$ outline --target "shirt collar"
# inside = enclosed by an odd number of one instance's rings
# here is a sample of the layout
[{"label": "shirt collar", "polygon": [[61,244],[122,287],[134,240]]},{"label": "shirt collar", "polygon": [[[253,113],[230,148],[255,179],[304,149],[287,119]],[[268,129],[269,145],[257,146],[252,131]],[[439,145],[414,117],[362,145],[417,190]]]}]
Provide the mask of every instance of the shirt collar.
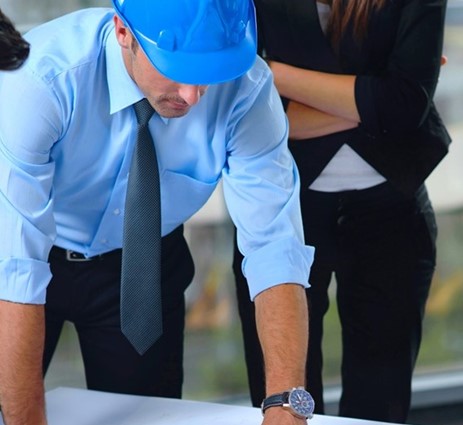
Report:
[{"label": "shirt collar", "polygon": [[[115,36],[115,31],[113,28],[108,37],[105,49],[106,59],[106,69],[110,103],[110,115],[118,112],[132,105],[145,97],[128,73],[124,63],[120,47]],[[158,116],[164,124],[168,124],[169,119],[164,117]]]},{"label": "shirt collar", "polygon": [[108,37],[105,49],[106,61],[106,69],[110,103],[110,114],[114,114],[144,98],[143,94],[134,82],[128,73],[124,63],[120,47],[118,43],[113,28]]}]

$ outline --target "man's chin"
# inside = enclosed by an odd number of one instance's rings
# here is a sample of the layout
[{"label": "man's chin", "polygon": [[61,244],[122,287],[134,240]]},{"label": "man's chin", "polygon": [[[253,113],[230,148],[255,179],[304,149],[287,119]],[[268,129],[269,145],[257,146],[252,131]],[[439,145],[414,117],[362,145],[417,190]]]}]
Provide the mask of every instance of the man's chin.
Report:
[{"label": "man's chin", "polygon": [[177,118],[185,116],[190,111],[191,107],[189,106],[181,107],[177,107],[169,106],[165,104],[160,104],[162,105],[156,105],[155,109],[158,114],[162,117],[167,118]]},{"label": "man's chin", "polygon": [[165,112],[159,113],[160,116],[164,118],[179,118],[184,116],[188,114],[189,110],[181,112],[178,111],[172,112]]}]

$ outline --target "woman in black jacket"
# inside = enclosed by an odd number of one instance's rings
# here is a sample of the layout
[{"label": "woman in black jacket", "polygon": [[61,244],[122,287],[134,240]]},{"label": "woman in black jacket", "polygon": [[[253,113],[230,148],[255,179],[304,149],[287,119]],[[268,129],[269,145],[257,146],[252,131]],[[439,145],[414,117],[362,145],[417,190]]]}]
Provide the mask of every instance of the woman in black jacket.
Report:
[{"label": "woman in black jacket", "polygon": [[[345,416],[404,423],[410,404],[412,374],[420,344],[424,309],[435,266],[435,241],[437,229],[433,210],[424,185],[425,179],[446,153],[450,139],[432,101],[440,72],[446,4],[446,0],[255,0],[260,34],[261,52],[274,73],[276,84],[287,112],[290,128],[290,146],[301,175],[301,201],[306,243],[315,246],[316,252],[307,293],[310,307],[307,387],[315,399],[316,412],[323,414],[322,356],[323,317],[329,306],[328,290],[333,273],[336,279],[337,306],[342,328],[342,394],[339,414]],[[241,270],[241,254],[235,249],[234,265],[252,401],[257,407],[265,395],[262,359],[254,322],[253,309]]]}]

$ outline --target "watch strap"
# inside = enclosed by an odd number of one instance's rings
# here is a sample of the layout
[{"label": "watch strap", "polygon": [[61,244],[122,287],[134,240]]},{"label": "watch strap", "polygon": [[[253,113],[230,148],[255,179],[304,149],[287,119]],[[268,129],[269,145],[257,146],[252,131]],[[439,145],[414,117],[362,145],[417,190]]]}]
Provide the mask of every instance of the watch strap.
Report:
[{"label": "watch strap", "polygon": [[263,400],[261,407],[262,411],[263,414],[267,408],[281,406],[287,403],[288,399],[289,391],[285,391],[285,392],[278,393],[271,395]]}]

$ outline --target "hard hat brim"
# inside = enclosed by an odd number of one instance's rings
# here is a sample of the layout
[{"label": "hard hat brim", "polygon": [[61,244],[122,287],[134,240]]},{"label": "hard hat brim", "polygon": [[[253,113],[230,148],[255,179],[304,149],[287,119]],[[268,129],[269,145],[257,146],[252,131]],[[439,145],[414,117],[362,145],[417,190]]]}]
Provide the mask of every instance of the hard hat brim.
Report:
[{"label": "hard hat brim", "polygon": [[145,54],[157,71],[167,78],[178,83],[197,85],[207,85],[231,81],[246,73],[253,65],[256,59],[256,35],[252,29],[256,27],[249,24],[245,36],[239,43],[220,50],[208,52],[188,52],[176,50],[172,51],[161,49],[152,41],[144,37],[141,33],[134,31],[134,35]]}]

